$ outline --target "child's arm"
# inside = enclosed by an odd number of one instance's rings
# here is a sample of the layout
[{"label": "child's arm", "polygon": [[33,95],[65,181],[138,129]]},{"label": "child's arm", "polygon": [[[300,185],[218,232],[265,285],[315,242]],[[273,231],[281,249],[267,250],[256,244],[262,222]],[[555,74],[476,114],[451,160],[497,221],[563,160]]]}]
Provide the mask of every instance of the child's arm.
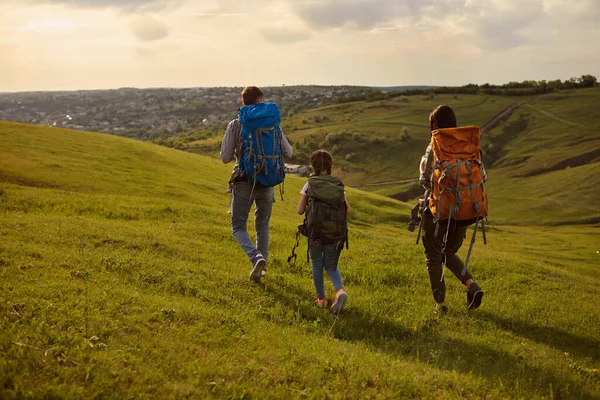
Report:
[{"label": "child's arm", "polygon": [[351,207],[347,199],[345,193],[344,196],[347,210],[347,214],[349,214],[351,210]]},{"label": "child's arm", "polygon": [[298,204],[297,207],[297,213],[301,215],[305,212],[307,203],[308,201],[308,196],[303,194],[302,194]]}]

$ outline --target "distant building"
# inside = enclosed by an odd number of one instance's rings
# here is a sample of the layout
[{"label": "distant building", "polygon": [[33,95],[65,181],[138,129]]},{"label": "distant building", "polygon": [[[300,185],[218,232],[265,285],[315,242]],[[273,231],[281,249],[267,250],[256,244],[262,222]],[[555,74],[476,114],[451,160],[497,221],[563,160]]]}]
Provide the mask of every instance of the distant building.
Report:
[{"label": "distant building", "polygon": [[310,174],[310,170],[309,166],[303,165],[289,164],[285,164],[285,170],[286,174],[292,174],[302,176],[307,176]]}]

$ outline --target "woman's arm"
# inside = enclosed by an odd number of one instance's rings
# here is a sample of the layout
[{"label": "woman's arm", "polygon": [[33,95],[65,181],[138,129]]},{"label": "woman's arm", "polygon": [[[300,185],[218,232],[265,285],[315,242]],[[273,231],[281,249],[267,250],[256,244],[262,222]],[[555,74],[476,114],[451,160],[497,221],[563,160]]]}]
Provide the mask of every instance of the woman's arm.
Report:
[{"label": "woman's arm", "polygon": [[347,210],[347,214],[349,214],[351,210],[351,207],[347,199],[345,194],[344,193],[345,202]]},{"label": "woman's arm", "polygon": [[297,213],[301,215],[305,212],[306,207],[308,200],[308,196],[303,194],[301,197],[297,206]]}]

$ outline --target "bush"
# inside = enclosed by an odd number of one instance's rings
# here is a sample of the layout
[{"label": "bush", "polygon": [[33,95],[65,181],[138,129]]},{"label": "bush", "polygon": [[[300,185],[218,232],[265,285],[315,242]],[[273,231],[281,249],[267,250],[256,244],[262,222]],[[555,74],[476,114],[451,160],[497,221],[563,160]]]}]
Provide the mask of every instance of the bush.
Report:
[{"label": "bush", "polygon": [[403,141],[407,139],[408,139],[409,135],[409,131],[407,127],[403,127],[402,131],[402,135],[401,138]]},{"label": "bush", "polygon": [[354,157],[354,153],[350,153],[345,156],[345,160],[349,162],[351,162],[352,161]]},{"label": "bush", "polygon": [[384,137],[378,136],[372,136],[370,140],[371,144],[384,144],[386,143],[386,139]]},{"label": "bush", "polygon": [[354,132],[352,135],[352,140],[357,141],[355,142],[360,142],[362,138],[361,139],[361,134],[358,132]]},{"label": "bush", "polygon": [[328,134],[327,133],[326,138],[325,138],[328,144],[333,144],[339,141],[340,137],[335,133],[332,132]]}]

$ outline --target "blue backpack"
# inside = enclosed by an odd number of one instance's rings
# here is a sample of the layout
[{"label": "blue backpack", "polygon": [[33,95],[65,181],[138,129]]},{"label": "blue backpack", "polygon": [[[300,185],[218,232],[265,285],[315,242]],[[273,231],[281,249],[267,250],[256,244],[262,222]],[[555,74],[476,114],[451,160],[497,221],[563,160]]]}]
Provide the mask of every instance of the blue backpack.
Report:
[{"label": "blue backpack", "polygon": [[248,181],[254,185],[257,183],[268,188],[279,184],[285,179],[285,168],[281,148],[281,141],[282,135],[280,127],[281,117],[278,105],[274,103],[263,102],[253,105],[248,105],[240,108],[238,117],[242,127],[242,157],[239,163],[241,175],[247,177]]}]

